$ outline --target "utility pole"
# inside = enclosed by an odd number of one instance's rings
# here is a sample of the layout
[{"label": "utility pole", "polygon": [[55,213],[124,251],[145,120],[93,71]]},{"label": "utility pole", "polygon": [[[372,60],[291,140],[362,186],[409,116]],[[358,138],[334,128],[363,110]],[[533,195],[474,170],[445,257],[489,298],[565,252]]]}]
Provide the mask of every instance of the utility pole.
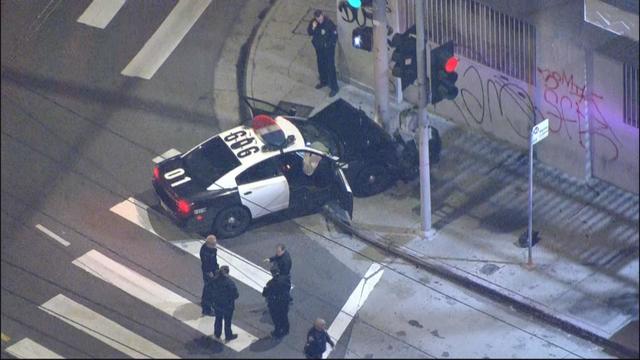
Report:
[{"label": "utility pole", "polygon": [[385,130],[390,131],[389,106],[389,86],[388,69],[389,65],[387,43],[387,39],[386,0],[375,0],[374,4],[373,25],[374,23],[373,40],[375,61],[374,62],[375,100],[376,109],[375,114],[377,122],[382,124]]},{"label": "utility pole", "polygon": [[425,15],[424,10],[424,0],[415,0],[416,36],[417,68],[417,77],[419,93],[418,110],[420,136],[419,160],[421,211],[421,235],[423,239],[430,240],[433,238],[434,232],[432,228],[431,211],[430,172],[429,153],[429,128],[430,122],[428,117],[427,106],[430,102],[430,98],[431,92],[427,93],[427,78],[430,78],[430,51],[426,51],[425,31],[424,20]]}]

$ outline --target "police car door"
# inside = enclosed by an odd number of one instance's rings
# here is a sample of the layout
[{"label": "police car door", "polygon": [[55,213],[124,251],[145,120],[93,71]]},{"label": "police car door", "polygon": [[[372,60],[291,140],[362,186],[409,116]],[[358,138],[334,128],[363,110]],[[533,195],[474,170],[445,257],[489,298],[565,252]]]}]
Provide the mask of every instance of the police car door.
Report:
[{"label": "police car door", "polygon": [[273,159],[267,159],[252,166],[241,173],[236,177],[236,181],[242,204],[250,210],[253,219],[287,208],[289,203],[289,187],[286,179]]}]

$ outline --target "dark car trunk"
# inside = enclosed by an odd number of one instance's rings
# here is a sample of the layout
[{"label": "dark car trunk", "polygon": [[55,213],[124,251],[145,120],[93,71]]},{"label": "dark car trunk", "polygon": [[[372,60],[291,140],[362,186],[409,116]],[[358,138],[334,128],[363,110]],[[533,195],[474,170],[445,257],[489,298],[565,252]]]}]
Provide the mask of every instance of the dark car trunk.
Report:
[{"label": "dark car trunk", "polygon": [[392,142],[391,137],[377,124],[361,110],[354,107],[343,99],[338,99],[311,117],[309,121],[315,122],[326,128],[330,129],[332,133],[339,137],[344,146],[345,153],[341,155],[341,161],[348,161],[372,147],[389,146]]}]

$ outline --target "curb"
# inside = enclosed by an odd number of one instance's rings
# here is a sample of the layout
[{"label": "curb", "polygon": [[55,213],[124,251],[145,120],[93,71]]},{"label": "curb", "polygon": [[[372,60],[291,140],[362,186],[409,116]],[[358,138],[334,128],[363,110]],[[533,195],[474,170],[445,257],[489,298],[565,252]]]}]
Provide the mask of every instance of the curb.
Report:
[{"label": "curb", "polygon": [[[253,81],[253,75],[255,68],[253,61],[254,60],[257,47],[263,35],[264,30],[276,11],[275,10],[280,3],[278,0],[270,0],[271,3],[259,25],[253,29],[249,38],[242,48],[240,58],[238,59],[237,68],[239,73],[242,72],[242,75],[237,77],[238,81],[238,91],[239,97],[244,96],[249,96],[247,90],[252,88],[251,84]],[[239,109],[240,114],[242,117],[244,107],[241,102]],[[250,44],[248,54],[246,46]]]},{"label": "curb", "polygon": [[596,344],[612,352],[617,357],[639,359],[640,353],[575,324],[560,315],[549,312],[529,302],[516,298],[521,296],[517,294],[508,294],[503,290],[477,282],[459,272],[453,271],[444,266],[428,260],[423,255],[402,247],[397,246],[390,242],[383,242],[374,233],[355,228],[348,221],[329,209],[325,209],[324,215],[342,229],[366,242],[398,257],[412,264],[498,302],[511,306],[515,310],[526,314],[569,333]]}]

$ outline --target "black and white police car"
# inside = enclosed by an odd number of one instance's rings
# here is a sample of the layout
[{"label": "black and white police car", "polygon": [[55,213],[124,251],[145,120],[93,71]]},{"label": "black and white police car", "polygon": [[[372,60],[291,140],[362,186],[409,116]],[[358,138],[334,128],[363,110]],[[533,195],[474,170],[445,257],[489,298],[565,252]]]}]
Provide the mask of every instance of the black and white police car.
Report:
[{"label": "black and white police car", "polygon": [[[397,130],[393,137],[363,111],[355,107],[343,99],[336,100],[308,118],[294,117],[296,111],[253,98],[243,96],[243,102],[248,108],[252,117],[259,114],[266,114],[271,116],[284,115],[299,129],[303,136],[324,145],[327,152],[341,163],[348,181],[352,187],[354,196],[364,197],[377,194],[387,189],[398,180],[408,181],[416,178],[419,174],[419,152],[413,135],[406,135],[410,132]],[[430,127],[429,137],[429,156],[431,164],[439,162],[442,144],[438,130],[434,127]]]},{"label": "black and white police car", "polygon": [[253,220],[275,212],[292,211],[298,214],[314,212],[327,203],[338,207],[352,216],[353,198],[350,186],[344,174],[326,147],[316,139],[309,137],[289,120],[280,116],[273,118],[266,115],[254,116],[251,127],[241,126],[228,130],[210,138],[183,154],[176,155],[161,162],[154,167],[152,183],[162,206],[178,225],[189,231],[200,233],[212,232],[222,238],[234,237],[244,232]]}]

